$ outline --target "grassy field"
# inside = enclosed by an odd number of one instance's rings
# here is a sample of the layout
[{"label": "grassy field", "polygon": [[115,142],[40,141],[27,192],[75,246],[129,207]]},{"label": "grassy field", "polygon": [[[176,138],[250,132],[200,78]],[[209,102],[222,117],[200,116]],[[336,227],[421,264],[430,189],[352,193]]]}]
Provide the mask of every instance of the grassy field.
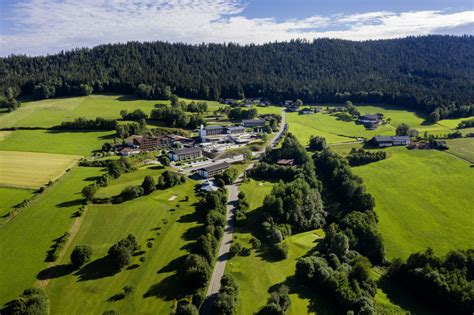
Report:
[{"label": "grassy field", "polygon": [[25,289],[35,284],[37,274],[48,265],[45,261],[47,251],[53,243],[53,240],[61,236],[64,232],[68,231],[73,221],[71,216],[79,207],[82,199],[80,192],[82,187],[90,183],[91,178],[100,174],[99,170],[95,168],[82,168],[76,167],[69,172],[56,184],[37,197],[29,207],[23,209],[19,215],[0,229],[0,277],[0,305],[16,297]]},{"label": "grassy field", "polygon": [[0,223],[2,217],[10,211],[14,206],[18,204],[24,200],[30,198],[34,192],[31,190],[0,187]]},{"label": "grassy field", "polygon": [[73,120],[78,117],[93,118],[99,117],[110,118],[120,118],[120,110],[129,110],[142,109],[145,113],[149,113],[157,103],[170,103],[167,101],[143,100],[137,100],[130,96],[112,95],[90,95],[92,96],[49,99],[39,101],[23,102],[21,107],[15,111],[6,115],[0,116],[0,128],[17,127],[51,127],[59,124],[64,121]]},{"label": "grassy field", "polygon": [[27,188],[36,189],[46,184],[50,181],[53,181],[63,175],[66,170],[74,165],[78,159],[78,156],[41,153],[10,151],[0,151],[0,186],[19,188]]},{"label": "grassy field", "polygon": [[[99,314],[109,309],[117,310],[121,314],[170,314],[174,304],[173,298],[181,291],[175,280],[175,268],[187,252],[187,244],[195,239],[198,224],[193,216],[196,199],[194,192],[195,181],[189,180],[184,184],[124,203],[116,205],[95,205],[89,206],[84,222],[62,263],[67,265],[69,255],[74,245],[87,244],[93,247],[94,255],[90,264],[77,273],[70,273],[50,280],[47,290],[51,303],[51,314]],[[115,274],[107,273],[102,260],[110,246],[130,233],[135,235],[146,253],[139,257],[134,257],[132,262],[139,264],[138,268],[122,271]],[[132,296],[122,301],[114,302],[108,301],[110,297],[120,292],[125,285],[133,285],[136,291]],[[110,189],[123,184],[120,180],[111,182]],[[145,244],[148,239],[154,239],[151,250]],[[156,170],[149,170],[149,174],[156,176]],[[145,257],[145,262],[139,262],[140,257]],[[189,201],[184,201],[185,196],[189,196]]]},{"label": "grassy field", "polygon": [[61,154],[84,155],[90,155],[92,151],[100,149],[103,143],[113,141],[113,136],[116,132],[110,131],[80,132],[54,132],[46,130],[16,130],[5,136],[3,140],[0,137],[0,150],[15,151],[40,152]]},{"label": "grassy field", "polygon": [[379,228],[386,246],[388,258],[401,257],[405,258],[413,252],[423,250],[427,247],[432,247],[438,255],[443,255],[451,249],[464,249],[470,247],[474,238],[474,216],[468,211],[474,203],[474,196],[471,191],[474,186],[474,177],[468,163],[446,153],[432,150],[416,150],[410,151],[405,148],[400,147],[387,149],[388,156],[386,160],[358,167],[353,168],[354,172],[362,177],[370,192],[376,199],[376,211],[380,220]]},{"label": "grassy field", "polygon": [[449,148],[448,152],[463,158],[470,161],[474,164],[474,138],[460,138],[458,139],[453,139],[447,140],[447,145],[448,143]]}]

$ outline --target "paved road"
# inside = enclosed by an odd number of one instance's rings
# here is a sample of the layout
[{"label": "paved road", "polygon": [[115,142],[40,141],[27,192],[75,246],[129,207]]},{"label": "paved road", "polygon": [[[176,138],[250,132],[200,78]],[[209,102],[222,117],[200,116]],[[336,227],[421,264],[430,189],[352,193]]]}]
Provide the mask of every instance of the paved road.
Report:
[{"label": "paved road", "polygon": [[[235,207],[239,192],[239,187],[242,182],[243,177],[243,173],[241,173],[232,185],[226,186],[228,193],[226,221],[224,232],[220,246],[217,260],[213,270],[206,297],[206,299],[201,309],[201,314],[212,314],[212,302],[216,296],[220,288],[220,283],[225,271],[226,264],[228,259],[228,255],[233,238],[234,225]],[[278,132],[272,140],[270,146],[273,147],[287,127],[286,126],[286,121],[285,112],[282,110],[282,118],[280,130]],[[251,163],[244,172],[254,166],[254,163]],[[258,156],[262,155],[264,151],[260,151]]]}]

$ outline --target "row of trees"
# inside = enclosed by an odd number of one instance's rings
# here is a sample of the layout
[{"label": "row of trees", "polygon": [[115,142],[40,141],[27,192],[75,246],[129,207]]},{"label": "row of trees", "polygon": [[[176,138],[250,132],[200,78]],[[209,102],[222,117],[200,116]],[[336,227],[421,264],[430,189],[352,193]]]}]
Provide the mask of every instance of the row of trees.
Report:
[{"label": "row of trees", "polygon": [[213,303],[213,314],[220,315],[232,315],[236,313],[238,302],[239,288],[232,277],[228,275],[224,275],[221,279],[221,286],[217,295]]},{"label": "row of trees", "polygon": [[110,119],[99,117],[95,119],[88,119],[82,117],[74,119],[73,121],[63,121],[60,125],[52,127],[55,129],[79,130],[112,130],[116,129],[117,125],[117,121],[114,119]]},{"label": "row of trees", "polygon": [[196,129],[201,125],[205,125],[207,124],[203,117],[198,114],[189,115],[184,111],[180,108],[172,107],[173,108],[164,107],[153,109],[150,115],[150,119],[155,120],[161,122],[165,126],[169,127],[178,128]]},{"label": "row of trees", "polygon": [[33,314],[36,315],[49,315],[49,301],[48,297],[43,289],[38,288],[34,287],[35,288],[26,289],[18,298],[7,303],[4,308],[0,310],[2,314],[11,315]]},{"label": "row of trees", "polygon": [[351,167],[352,166],[358,166],[367,164],[385,159],[387,155],[385,151],[378,151],[372,152],[368,150],[352,148],[350,152],[346,157]]},{"label": "row of trees", "polygon": [[253,119],[257,117],[258,113],[256,108],[252,108],[246,109],[239,107],[235,107],[237,108],[231,108],[229,111],[228,115],[229,119],[239,121],[245,119]]},{"label": "row of trees", "polygon": [[474,119],[470,120],[466,120],[462,121],[458,124],[457,129],[473,128],[474,126]]},{"label": "row of trees", "polygon": [[426,36],[400,39],[358,42],[330,39],[318,39],[311,42],[301,40],[261,45],[211,44],[191,45],[178,43],[174,44],[161,42],[147,43],[132,42],[125,44],[102,45],[91,49],[79,49],[54,55],[37,57],[15,56],[0,59],[2,74],[0,81],[0,90],[4,92],[8,88],[20,91],[23,96],[33,94],[43,98],[57,96],[110,92],[125,94],[136,93],[140,98],[167,99],[174,93],[189,98],[209,99],[255,97],[267,98],[274,102],[298,98],[305,102],[384,102],[419,109],[431,113],[433,119],[448,117],[473,115],[474,84],[470,70],[474,67],[472,48],[474,40],[472,36],[457,37],[447,36]]},{"label": "row of trees", "polygon": [[193,295],[193,304],[199,308],[204,300],[205,294],[205,289],[210,278],[212,271],[211,265],[215,257],[217,247],[224,231],[227,197],[227,193],[225,189],[221,188],[217,191],[204,193],[196,206],[196,210],[203,225],[202,233],[193,245],[191,249],[191,253],[187,256],[180,272],[182,283],[186,285],[186,289],[188,293]]}]

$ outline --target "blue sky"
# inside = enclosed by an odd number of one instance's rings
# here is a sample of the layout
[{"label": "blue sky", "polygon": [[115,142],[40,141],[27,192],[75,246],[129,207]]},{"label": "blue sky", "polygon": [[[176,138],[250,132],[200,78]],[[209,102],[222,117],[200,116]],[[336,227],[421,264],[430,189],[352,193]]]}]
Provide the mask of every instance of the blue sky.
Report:
[{"label": "blue sky", "polygon": [[373,0],[233,0],[0,0],[0,55],[19,54],[36,55],[56,52],[81,47],[91,47],[99,44],[132,41],[150,41],[159,40],[190,43],[213,42],[261,43],[299,38],[311,39],[323,37],[340,38],[354,40],[381,39],[430,34],[474,34],[474,0],[399,0],[395,1]]}]

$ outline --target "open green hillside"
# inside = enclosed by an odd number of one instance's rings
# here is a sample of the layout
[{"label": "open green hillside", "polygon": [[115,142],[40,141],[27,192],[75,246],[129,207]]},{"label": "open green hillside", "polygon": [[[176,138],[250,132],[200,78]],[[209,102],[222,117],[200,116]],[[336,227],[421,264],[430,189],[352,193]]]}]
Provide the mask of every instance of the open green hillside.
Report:
[{"label": "open green hillside", "polygon": [[[83,225],[60,264],[68,264],[70,252],[75,245],[86,244],[92,246],[94,253],[91,262],[79,270],[70,270],[50,280],[47,290],[51,303],[51,314],[100,314],[106,310],[113,309],[122,314],[169,314],[175,304],[174,298],[179,296],[180,289],[176,280],[175,269],[187,252],[187,244],[195,239],[194,232],[198,224],[194,216],[194,204],[197,200],[194,196],[195,181],[189,180],[184,184],[165,190],[157,191],[147,196],[120,204],[110,205],[89,205]],[[125,269],[118,273],[109,272],[104,257],[111,246],[120,239],[125,237],[130,233],[135,235],[145,253],[134,257],[132,264],[137,264],[136,268]],[[120,292],[125,285],[132,285],[136,289],[132,296],[122,301],[115,302],[107,301],[114,295]],[[131,174],[123,175],[123,179],[131,180],[130,184],[134,183],[131,177],[150,175],[157,177],[156,170],[144,169]],[[107,194],[120,189],[123,183],[121,178],[110,183]],[[147,246],[148,239],[153,243],[152,249]],[[145,258],[144,262],[139,261],[141,257]],[[185,196],[189,196],[189,200],[185,201]]]},{"label": "open green hillside", "polygon": [[79,207],[82,201],[81,188],[91,182],[92,178],[100,174],[100,170],[96,168],[88,168],[76,167],[69,172],[56,184],[37,197],[29,207],[24,208],[20,214],[0,229],[0,278],[0,305],[16,297],[25,289],[35,285],[37,274],[48,265],[45,261],[47,252],[55,239],[61,236],[70,229],[73,220],[72,215]]},{"label": "open green hillside", "polygon": [[354,173],[362,177],[370,192],[376,199],[376,211],[380,220],[379,228],[386,246],[388,258],[401,257],[405,258],[411,253],[432,247],[438,255],[443,255],[452,249],[465,249],[472,245],[474,237],[472,207],[474,200],[472,189],[474,182],[473,170],[468,163],[447,153],[433,150],[416,150],[410,151],[405,148],[400,147],[387,149],[388,156],[385,160],[363,166],[353,168]]}]

